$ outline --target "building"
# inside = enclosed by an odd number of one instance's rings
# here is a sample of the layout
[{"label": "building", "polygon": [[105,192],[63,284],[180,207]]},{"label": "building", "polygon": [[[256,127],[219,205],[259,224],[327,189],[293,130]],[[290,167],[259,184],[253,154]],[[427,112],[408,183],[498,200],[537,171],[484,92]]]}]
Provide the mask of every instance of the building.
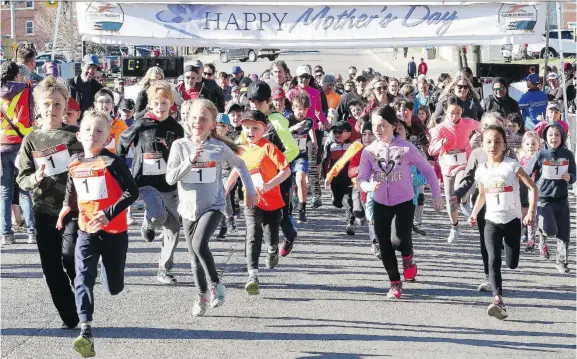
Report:
[{"label": "building", "polygon": [[[41,49],[49,41],[51,37],[44,34],[41,35],[36,26],[36,17],[40,11],[38,11],[46,7],[46,1],[18,1],[15,6],[15,40],[18,44],[23,41],[27,41],[35,43],[37,49]],[[4,37],[10,37],[11,33],[11,29],[10,6],[8,1],[2,1],[0,8],[0,25],[1,23],[0,34]]]}]

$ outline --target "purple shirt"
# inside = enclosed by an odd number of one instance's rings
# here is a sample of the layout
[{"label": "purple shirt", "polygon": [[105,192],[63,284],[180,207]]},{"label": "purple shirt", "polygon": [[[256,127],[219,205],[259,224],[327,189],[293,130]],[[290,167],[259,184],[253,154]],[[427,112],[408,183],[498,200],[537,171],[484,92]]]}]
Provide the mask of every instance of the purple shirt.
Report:
[{"label": "purple shirt", "polygon": [[404,202],[413,200],[413,191],[411,171],[411,165],[414,165],[418,170],[422,172],[431,188],[433,198],[440,198],[440,190],[436,175],[433,169],[424,157],[413,144],[397,136],[389,146],[378,140],[376,140],[362,151],[357,182],[359,186],[364,182],[377,181],[382,183],[378,190],[374,194],[374,198],[377,203],[389,206],[393,206]]}]

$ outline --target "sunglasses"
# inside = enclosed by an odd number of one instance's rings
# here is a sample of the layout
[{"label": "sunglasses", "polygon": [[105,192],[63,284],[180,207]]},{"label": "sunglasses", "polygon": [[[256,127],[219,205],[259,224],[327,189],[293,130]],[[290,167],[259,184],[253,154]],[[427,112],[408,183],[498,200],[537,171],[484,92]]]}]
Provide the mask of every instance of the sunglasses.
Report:
[{"label": "sunglasses", "polygon": [[299,79],[303,79],[306,80],[310,79],[310,75],[306,74],[302,74],[304,75],[298,76]]},{"label": "sunglasses", "polygon": [[493,91],[498,92],[503,92],[506,90],[503,88],[493,88]]},{"label": "sunglasses", "polygon": [[387,87],[375,87],[374,89],[378,91],[386,91],[387,89]]},{"label": "sunglasses", "polygon": [[461,90],[466,89],[468,90],[468,86],[466,85],[457,85],[457,87],[456,85],[457,89]]},{"label": "sunglasses", "polygon": [[215,74],[212,72],[204,72],[202,73],[206,76],[212,76]]},{"label": "sunglasses", "polygon": [[96,102],[96,103],[101,104],[111,104],[114,102],[111,100],[99,100],[97,101]]},{"label": "sunglasses", "polygon": [[343,132],[343,130],[341,129],[336,129],[332,130],[332,133],[335,134],[342,134]]}]

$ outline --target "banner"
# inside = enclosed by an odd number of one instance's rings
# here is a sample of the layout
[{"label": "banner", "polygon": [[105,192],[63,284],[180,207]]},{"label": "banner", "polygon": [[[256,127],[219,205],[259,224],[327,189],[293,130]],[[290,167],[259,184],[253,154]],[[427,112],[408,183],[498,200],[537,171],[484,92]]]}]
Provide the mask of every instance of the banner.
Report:
[{"label": "banner", "polygon": [[375,5],[365,6],[343,5],[310,6],[294,5],[253,5],[249,6],[229,5],[144,3],[85,3],[77,3],[77,15],[80,33],[84,35],[84,39],[102,43],[144,45],[218,47],[285,48],[360,48],[492,44],[512,44],[541,42],[545,27],[546,5],[542,3],[517,5],[493,3],[462,5]]}]

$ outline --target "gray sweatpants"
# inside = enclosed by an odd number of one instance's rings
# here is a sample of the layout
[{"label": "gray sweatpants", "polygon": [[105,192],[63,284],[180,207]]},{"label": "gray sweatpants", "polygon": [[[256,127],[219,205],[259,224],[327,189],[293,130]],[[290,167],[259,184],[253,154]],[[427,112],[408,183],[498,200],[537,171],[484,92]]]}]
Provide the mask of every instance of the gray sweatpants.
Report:
[{"label": "gray sweatpants", "polygon": [[546,237],[557,239],[557,262],[568,264],[568,256],[571,226],[570,217],[570,207],[567,199],[541,203],[538,204],[537,213],[537,218],[538,226],[542,234]]},{"label": "gray sweatpants", "polygon": [[174,263],[173,258],[179,240],[180,224],[179,215],[177,211],[179,202],[177,191],[167,192],[161,192],[151,186],[139,187],[140,197],[144,201],[146,209],[144,219],[146,225],[159,229],[163,228],[163,237],[160,257],[159,262],[159,269],[168,272],[172,269]]}]

